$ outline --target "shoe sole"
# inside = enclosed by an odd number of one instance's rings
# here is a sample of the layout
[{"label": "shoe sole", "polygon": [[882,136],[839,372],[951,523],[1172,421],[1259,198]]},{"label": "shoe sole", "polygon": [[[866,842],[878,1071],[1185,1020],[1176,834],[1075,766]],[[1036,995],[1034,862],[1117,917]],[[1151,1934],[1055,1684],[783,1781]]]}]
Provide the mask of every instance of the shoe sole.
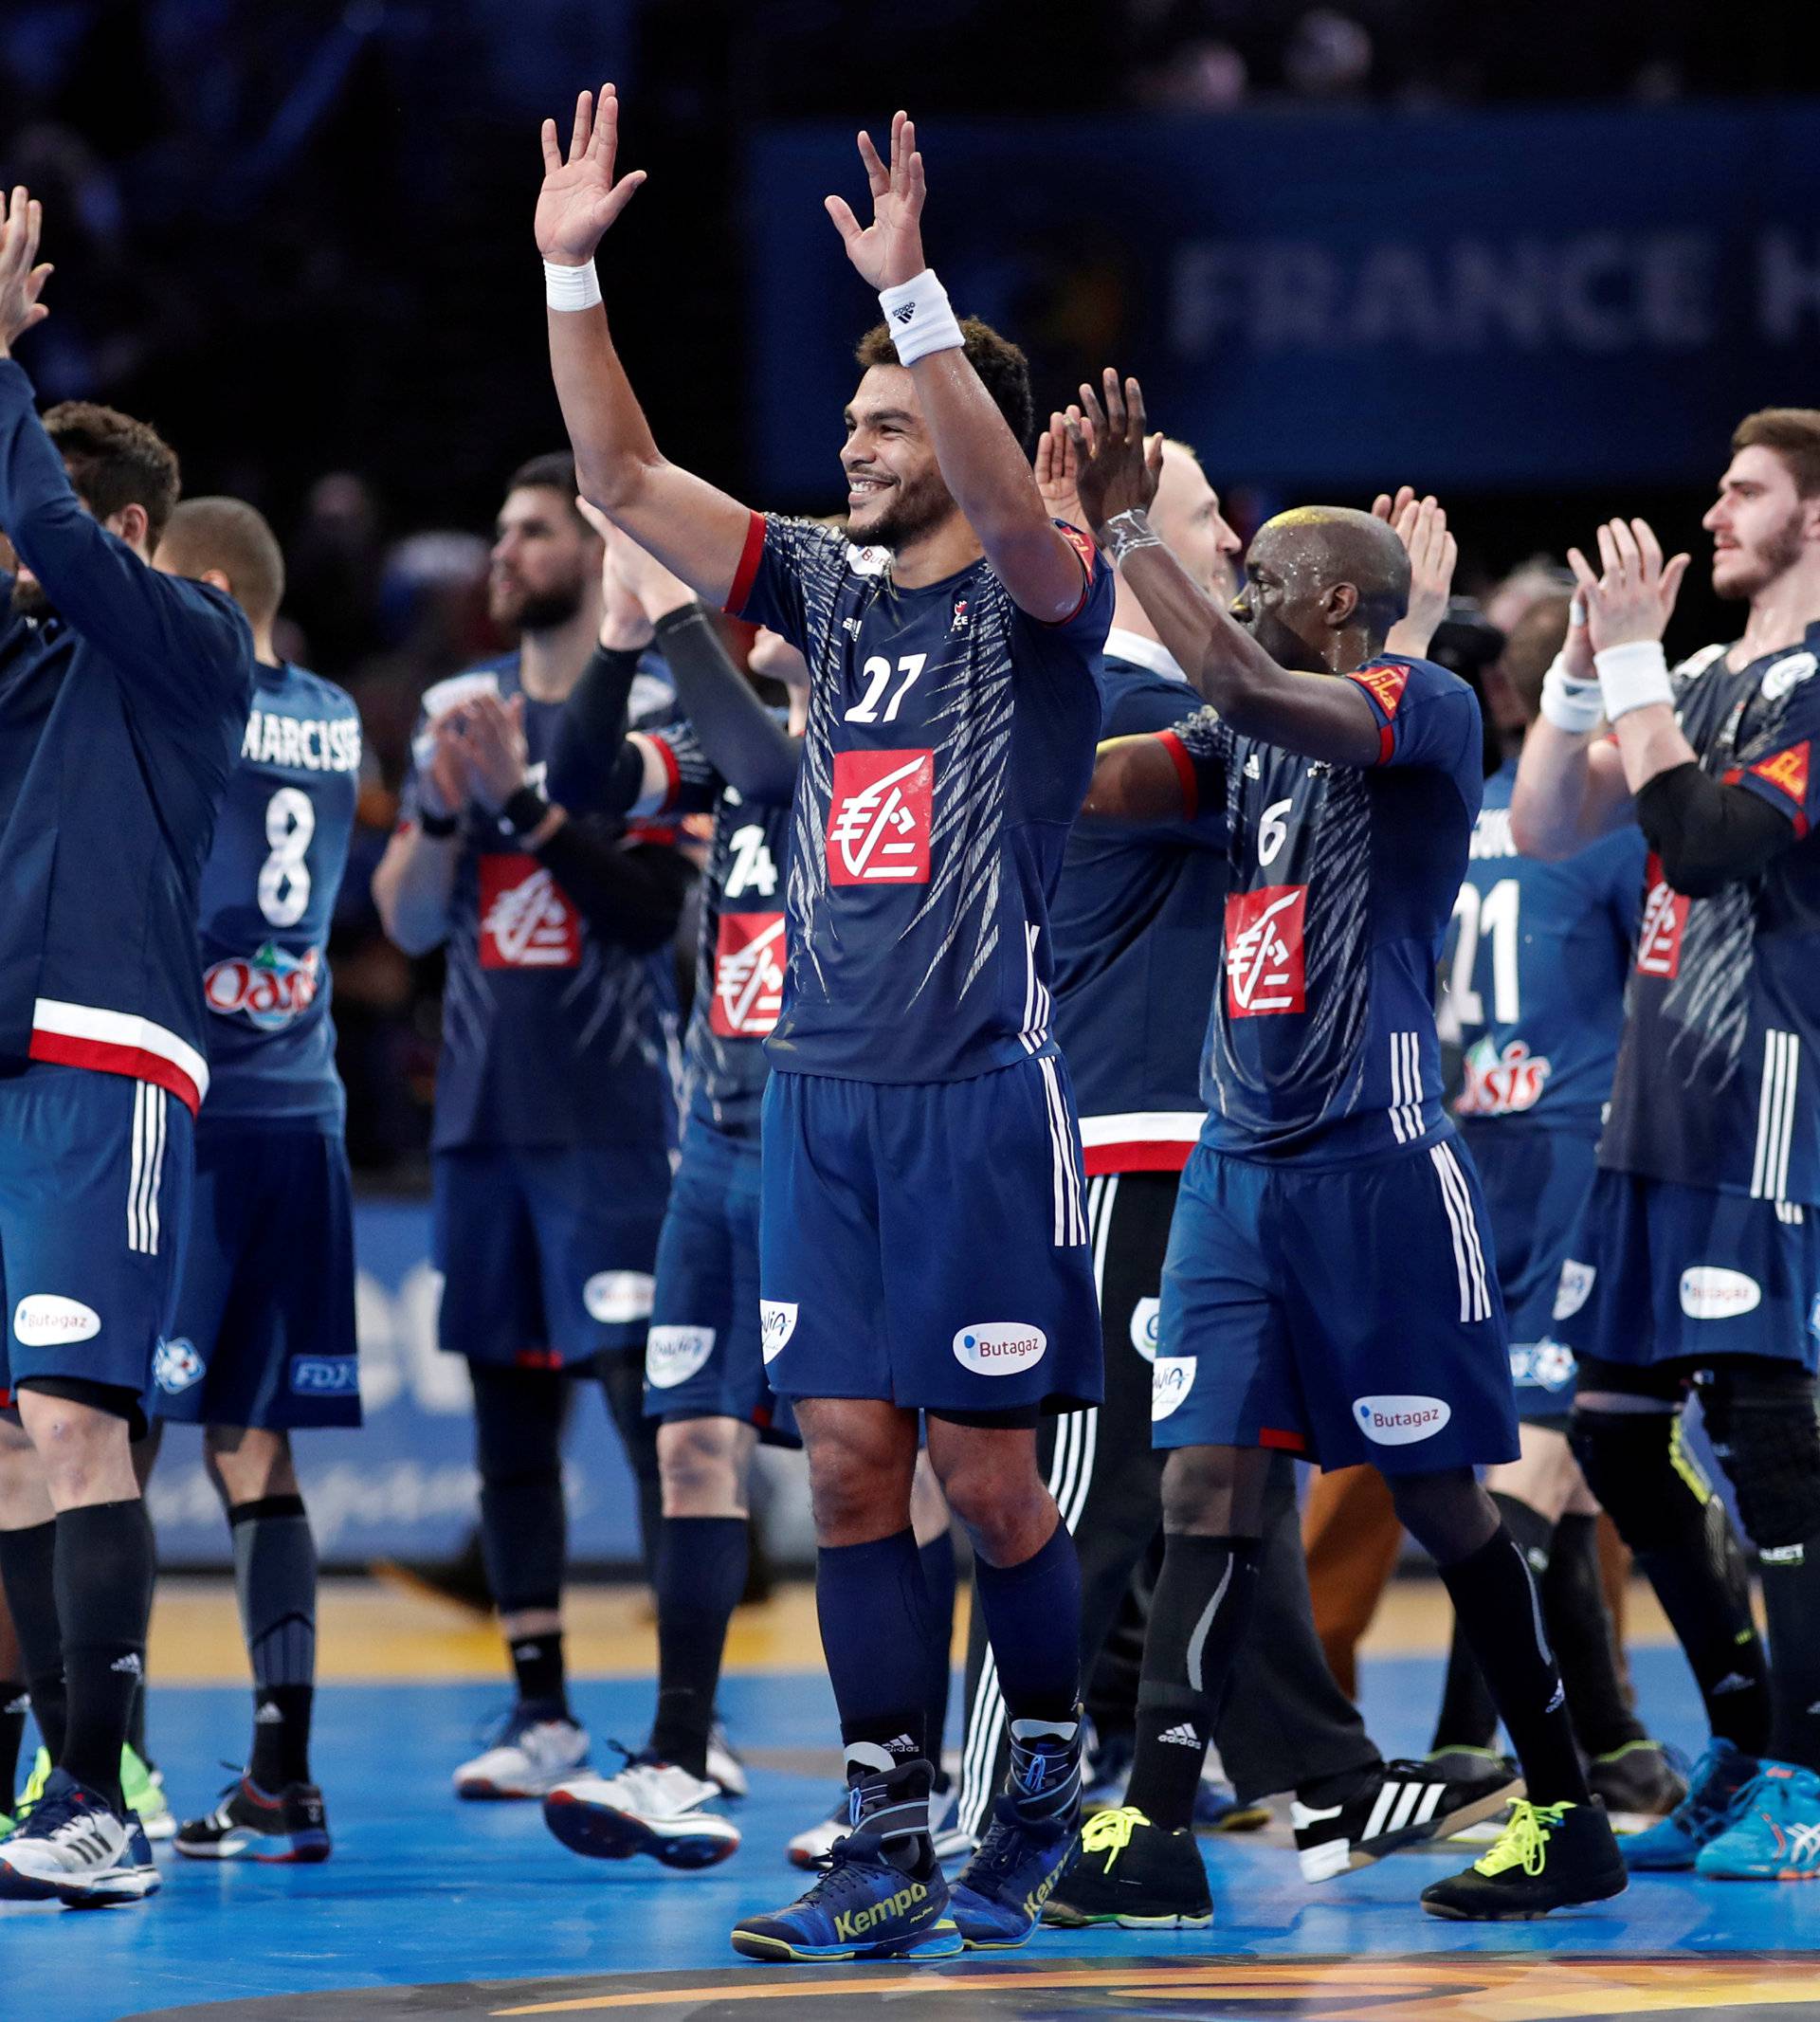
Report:
[{"label": "shoe sole", "polygon": [[248,1841],[230,1846],[227,1843],[187,1843],[179,1837],[174,1842],[175,1852],[187,1859],[216,1862],[246,1861],[261,1865],[294,1865],[321,1863],[330,1857],[331,1844],[326,1834],[297,1834],[290,1837],[288,1850],[278,1852],[256,1851],[256,1842]]},{"label": "shoe sole", "polygon": [[555,1837],[573,1851],[590,1858],[616,1860],[646,1854],[668,1867],[694,1871],[719,1864],[737,1851],[741,1841],[736,1831],[729,1839],[694,1831],[667,1833],[632,1815],[567,1795],[558,1790],[546,1798],[543,1809],[544,1821]]},{"label": "shoe sole", "polygon": [[1801,1882],[1820,1880],[1820,1870],[1811,1869],[1799,1870],[1772,1868],[1767,1867],[1749,1868],[1701,1867],[1696,1861],[1694,1870],[1703,1879],[1746,1882]]},{"label": "shoe sole", "polygon": [[1069,1929],[1112,1926],[1134,1930],[1173,1929],[1202,1929],[1213,1923],[1212,1910],[1203,1914],[1176,1913],[1159,1916],[1144,1916],[1134,1913],[1091,1914],[1075,1910],[1051,1899],[1043,1911],[1041,1922],[1046,1926]]},{"label": "shoe sole", "polygon": [[792,1945],[784,1940],[736,1929],[731,1935],[733,1949],[741,1956],[766,1961],[812,1963],[906,1958],[943,1958],[958,1956],[967,1948],[953,1922],[945,1922],[912,1939],[886,1941],[878,1944],[820,1947]]},{"label": "shoe sole", "polygon": [[1617,1879],[1613,1885],[1540,1908],[1482,1912],[1431,1902],[1424,1896],[1420,1905],[1426,1913],[1444,1921],[1507,1922],[1540,1921],[1557,1910],[1571,1909],[1612,1899],[1626,1891],[1629,1877]]},{"label": "shoe sole", "polygon": [[155,1870],[138,1870],[82,1888],[59,1887],[52,1892],[66,1909],[84,1910],[126,1905],[143,1901],[159,1890],[162,1879]]},{"label": "shoe sole", "polygon": [[1380,1835],[1374,1840],[1353,1847],[1346,1868],[1336,1872],[1356,1871],[1389,1855],[1412,1847],[1445,1841],[1488,1819],[1526,1794],[1524,1781],[1519,1776],[1494,1794],[1421,1825]]},{"label": "shoe sole", "polygon": [[587,1771],[589,1764],[582,1762],[532,1788],[501,1785],[483,1781],[457,1782],[453,1787],[456,1797],[464,1801],[532,1801],[546,1798],[563,1782]]}]

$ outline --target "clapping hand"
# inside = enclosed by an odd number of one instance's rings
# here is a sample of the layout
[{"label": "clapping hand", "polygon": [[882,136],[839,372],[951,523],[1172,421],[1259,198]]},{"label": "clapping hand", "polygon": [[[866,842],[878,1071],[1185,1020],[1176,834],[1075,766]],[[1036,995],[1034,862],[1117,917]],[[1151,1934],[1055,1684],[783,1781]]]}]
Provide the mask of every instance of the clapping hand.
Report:
[{"label": "clapping hand", "polygon": [[1447,610],[1457,556],[1457,540],[1447,528],[1446,511],[1431,495],[1420,498],[1406,484],[1393,495],[1380,494],[1373,503],[1372,514],[1391,525],[1410,557],[1411,582],[1408,611],[1386,637],[1389,649],[1423,656]]},{"label": "clapping hand", "polygon": [[1079,527],[1084,525],[1084,514],[1078,488],[1079,459],[1068,432],[1065,415],[1055,410],[1038,442],[1033,466],[1038,491],[1051,519]]},{"label": "clapping hand", "polygon": [[471,798],[488,812],[497,815],[526,781],[528,748],[523,728],[523,697],[519,695],[504,702],[496,694],[482,694],[458,711]]},{"label": "clapping hand", "polygon": [[1663,638],[1690,556],[1684,552],[1665,562],[1659,540],[1646,520],[1614,519],[1599,527],[1597,536],[1602,570],[1597,576],[1579,549],[1569,549],[1567,557],[1575,576],[1591,645],[1594,653],[1618,645]]}]

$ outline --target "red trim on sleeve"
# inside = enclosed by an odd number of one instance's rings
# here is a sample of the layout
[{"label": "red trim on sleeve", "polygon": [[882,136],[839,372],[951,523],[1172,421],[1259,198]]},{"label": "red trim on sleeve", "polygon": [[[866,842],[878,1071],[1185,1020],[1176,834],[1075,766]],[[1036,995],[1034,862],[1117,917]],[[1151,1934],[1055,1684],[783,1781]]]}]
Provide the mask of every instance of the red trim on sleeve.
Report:
[{"label": "red trim on sleeve", "polygon": [[1079,617],[1092,592],[1097,556],[1097,550],[1090,537],[1068,523],[1057,520],[1052,522],[1067,543],[1073,548],[1084,571],[1081,594],[1075,607],[1064,617],[1048,621],[1040,621],[1053,628],[1066,627]]},{"label": "red trim on sleeve", "polygon": [[1377,763],[1388,763],[1394,752],[1393,721],[1411,670],[1407,665],[1394,662],[1372,665],[1351,671],[1346,677],[1367,692],[1388,720],[1381,728]]},{"label": "red trim on sleeve", "polygon": [[1192,819],[1198,814],[1198,778],[1192,759],[1185,745],[1177,734],[1167,730],[1156,734],[1156,740],[1167,752],[1174,766],[1183,790],[1185,817]]},{"label": "red trim on sleeve", "polygon": [[654,753],[659,759],[665,776],[664,795],[660,806],[652,811],[652,815],[668,813],[679,804],[682,792],[682,775],[675,753],[664,738],[649,733],[633,731],[628,740],[643,749]]},{"label": "red trim on sleeve", "polygon": [[1752,778],[1760,779],[1793,808],[1796,838],[1805,838],[1809,828],[1806,810],[1810,783],[1811,739],[1803,740],[1752,765],[1748,770]]},{"label": "red trim on sleeve", "polygon": [[753,510],[736,575],[723,609],[731,615],[739,616],[752,591],[764,548],[766,534],[765,516]]}]

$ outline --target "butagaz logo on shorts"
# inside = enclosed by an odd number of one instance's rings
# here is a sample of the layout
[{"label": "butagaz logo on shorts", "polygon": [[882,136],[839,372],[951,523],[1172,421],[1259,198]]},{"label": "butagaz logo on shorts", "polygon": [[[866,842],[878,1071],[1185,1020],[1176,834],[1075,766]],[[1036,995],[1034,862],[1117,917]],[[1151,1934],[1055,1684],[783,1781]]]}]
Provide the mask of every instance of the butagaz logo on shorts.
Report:
[{"label": "butagaz logo on shorts", "polygon": [[1173,1414],[1186,1398],[1193,1385],[1197,1370],[1197,1358],[1193,1357],[1164,1357],[1158,1354],[1153,1360],[1152,1422],[1159,1422]]},{"label": "butagaz logo on shorts", "polygon": [[290,1386],[293,1393],[299,1394],[347,1394],[358,1393],[358,1360],[352,1355],[336,1357],[312,1356],[295,1357],[291,1364]]},{"label": "butagaz logo on shorts", "polygon": [[176,1394],[191,1387],[204,1375],[206,1365],[191,1342],[185,1339],[159,1340],[155,1349],[153,1364],[154,1377],[158,1388],[169,1394]]},{"label": "butagaz logo on shorts", "polygon": [[1683,1314],[1693,1320],[1721,1320],[1740,1316],[1756,1309],[1761,1302],[1761,1288],[1756,1280],[1741,1272],[1720,1266],[1693,1266],[1683,1273],[1678,1292]]},{"label": "butagaz logo on shorts", "polygon": [[1040,1328],[1022,1322],[993,1322],[964,1328],[956,1334],[953,1344],[955,1356],[962,1365],[979,1374],[990,1375],[1014,1375],[1039,1362],[1047,1349],[1046,1336]]},{"label": "butagaz logo on shorts", "polygon": [[764,1361],[768,1364],[781,1352],[792,1336],[797,1322],[799,1306],[797,1302],[777,1302],[761,1300],[761,1347]]},{"label": "butagaz logo on shorts", "polygon": [[1452,1408],[1445,1401],[1431,1396],[1386,1394],[1361,1397],[1354,1401],[1354,1416],[1367,1438],[1379,1445],[1399,1446],[1416,1443],[1435,1435],[1449,1423]]},{"label": "butagaz logo on shorts", "polygon": [[661,1389],[675,1387],[696,1375],[707,1362],[714,1349],[717,1329],[695,1325],[664,1325],[651,1327],[646,1338],[646,1376],[650,1386]]},{"label": "butagaz logo on shorts", "polygon": [[1568,1258],[1563,1264],[1552,1314],[1553,1319],[1559,1321],[1573,1316],[1584,1306],[1592,1291],[1596,1276],[1596,1266]]},{"label": "butagaz logo on shorts", "polygon": [[1145,1360],[1154,1364],[1158,1350],[1160,1301],[1155,1297],[1139,1300],[1134,1309],[1130,1325],[1130,1337],[1133,1347]]},{"label": "butagaz logo on shorts", "polygon": [[101,1319],[93,1308],[72,1298],[40,1293],[20,1299],[13,1315],[13,1332],[20,1344],[30,1347],[51,1346],[96,1338],[101,1330]]},{"label": "butagaz logo on shorts", "polygon": [[648,1272],[619,1270],[599,1272],[589,1278],[583,1287],[583,1302],[591,1318],[602,1324],[628,1323],[647,1318],[652,1308],[655,1278]]}]

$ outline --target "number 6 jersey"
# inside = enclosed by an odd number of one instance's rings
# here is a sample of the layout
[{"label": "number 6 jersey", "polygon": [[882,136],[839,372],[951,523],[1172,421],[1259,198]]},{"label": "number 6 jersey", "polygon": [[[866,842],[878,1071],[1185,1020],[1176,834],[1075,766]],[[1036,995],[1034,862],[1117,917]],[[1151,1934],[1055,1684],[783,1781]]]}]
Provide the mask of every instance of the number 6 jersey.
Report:
[{"label": "number 6 jersey", "polygon": [[904,590],[892,583],[879,550],[854,550],[841,535],[807,521],[755,516],[728,609],[780,632],[807,655],[812,683],[787,875],[788,964],[781,1013],[766,1047],[774,1068],[880,1084],[960,1081],[1050,1050],[1048,910],[1067,836],[1090,776],[1101,712],[1095,668],[1112,616],[1113,574],[1083,535],[1062,529],[1083,558],[1082,603],[1065,622],[1046,626],[1022,612],[984,558],[936,584]]},{"label": "number 6 jersey", "polygon": [[341,1128],[346,1101],[336,1068],[326,951],[332,917],[348,859],[361,761],[361,728],[354,701],[337,685],[298,666],[256,665],[253,703],[202,878],[199,917],[211,1080],[203,1120],[235,1119]]}]

